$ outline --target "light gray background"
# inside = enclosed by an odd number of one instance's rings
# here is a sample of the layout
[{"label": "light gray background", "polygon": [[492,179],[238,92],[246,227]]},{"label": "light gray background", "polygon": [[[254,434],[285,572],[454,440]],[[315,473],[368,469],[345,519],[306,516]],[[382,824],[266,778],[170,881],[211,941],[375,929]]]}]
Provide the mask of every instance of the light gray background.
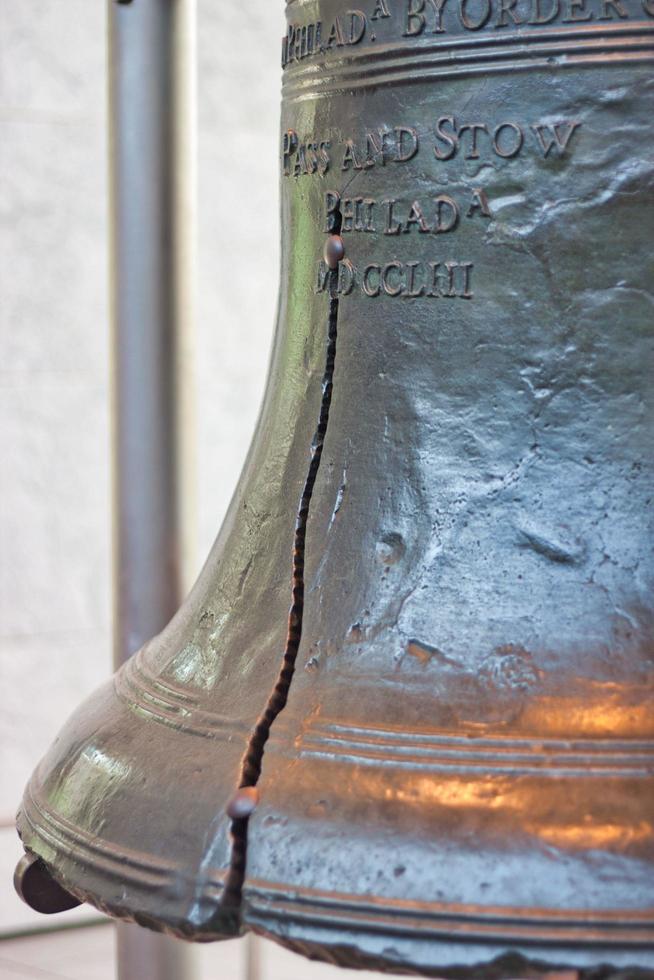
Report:
[{"label": "light gray background", "polygon": [[[110,671],[110,603],[106,103],[106,13],[104,0],[0,0],[0,699],[0,931],[37,921],[14,897],[9,877],[19,853],[12,818],[27,777],[69,713]],[[267,365],[278,283],[278,136],[281,36],[284,29],[284,0],[255,0],[248,0],[247,16],[240,0],[198,0],[199,222],[197,358],[198,561],[206,555],[233,491],[255,422]]]}]

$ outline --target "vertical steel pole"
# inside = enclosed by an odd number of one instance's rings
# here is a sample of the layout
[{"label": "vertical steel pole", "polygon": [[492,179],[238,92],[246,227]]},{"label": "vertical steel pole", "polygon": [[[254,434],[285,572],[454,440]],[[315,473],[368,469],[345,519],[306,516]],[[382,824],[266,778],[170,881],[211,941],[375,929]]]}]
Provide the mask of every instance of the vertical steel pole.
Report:
[{"label": "vertical steel pole", "polygon": [[[164,626],[180,604],[193,570],[193,462],[190,450],[192,425],[191,344],[195,169],[195,0],[109,0],[109,61],[112,257],[115,661],[118,666]],[[118,980],[187,980],[192,976],[191,947],[132,925],[118,927]]]}]

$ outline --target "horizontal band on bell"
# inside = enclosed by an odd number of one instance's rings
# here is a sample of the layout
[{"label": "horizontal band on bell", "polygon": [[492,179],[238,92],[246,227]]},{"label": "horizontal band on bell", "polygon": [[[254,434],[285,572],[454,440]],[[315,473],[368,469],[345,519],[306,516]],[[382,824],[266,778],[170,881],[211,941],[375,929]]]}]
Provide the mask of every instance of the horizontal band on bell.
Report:
[{"label": "horizontal band on bell", "polygon": [[[446,769],[481,769],[494,772],[506,772],[557,777],[650,777],[654,771],[654,742],[650,740],[579,738],[570,739],[531,737],[514,737],[509,735],[475,736],[418,733],[324,725],[317,729],[308,728],[294,744],[295,751],[305,758],[348,758],[353,764],[435,771]],[[279,743],[272,738],[268,751],[280,751]]]},{"label": "horizontal band on bell", "polygon": [[48,847],[66,854],[74,853],[76,864],[87,864],[108,877],[115,877],[117,881],[131,881],[147,887],[161,888],[175,880],[183,870],[180,864],[169,859],[154,858],[144,853],[122,848],[118,849],[112,844],[94,835],[88,834],[59,815],[54,814],[42,799],[36,799],[30,787],[22,803],[21,813],[31,829]]},{"label": "horizontal band on bell", "polygon": [[[497,772],[507,771],[542,775],[580,777],[650,777],[654,771],[654,740],[643,738],[554,737],[535,734],[531,737],[494,734],[457,736],[449,733],[344,726],[324,721],[319,728],[305,728],[299,741],[295,732],[288,733],[282,718],[266,751],[283,753],[287,742],[305,758],[347,758],[356,764],[435,771],[482,768]],[[230,740],[237,736],[247,739],[248,729],[243,723],[201,708],[196,698],[151,675],[138,653],[114,677],[114,688],[119,699],[138,715],[184,733],[204,738]]]},{"label": "horizontal band on bell", "polygon": [[284,754],[288,744],[293,755],[309,759],[338,760],[346,759],[354,765],[365,765],[433,772],[453,770],[482,770],[498,774],[503,772],[540,776],[586,778],[600,777],[626,778],[651,777],[654,770],[654,740],[636,739],[523,737],[507,735],[475,736],[346,727],[327,723],[317,728],[307,728],[298,739],[271,738],[267,751]]},{"label": "horizontal band on bell", "polygon": [[[134,894],[141,894],[147,900],[152,896],[174,895],[179,893],[181,884],[187,883],[189,894],[193,889],[203,901],[217,905],[223,895],[228,873],[218,868],[204,867],[201,894],[197,886],[197,870],[178,861],[141,851],[136,851],[87,833],[50,809],[41,798],[37,800],[31,786],[25,794],[19,815],[19,829],[26,846],[44,858],[48,867],[58,868],[69,858],[74,861],[76,881],[86,880],[90,883],[89,890],[75,886],[67,879],[62,883],[80,899],[115,917],[133,920]],[[107,881],[113,881],[121,890],[128,884],[131,894],[129,908],[110,902],[103,901],[93,889],[93,881],[101,879],[105,893]],[[188,935],[192,930],[183,928],[181,922],[178,930],[173,923],[168,923],[170,930],[181,936]]]},{"label": "horizontal band on bell", "polygon": [[250,878],[243,891],[247,907],[246,920],[265,928],[266,918],[292,919],[294,925],[304,923],[337,932],[357,927],[389,936],[407,936],[418,939],[473,942],[563,945],[600,947],[604,946],[649,947],[654,941],[654,910],[645,909],[641,911],[564,909],[556,910],[448,904],[428,901],[394,900],[373,896],[363,896],[278,885]]},{"label": "horizontal band on bell", "polygon": [[114,688],[118,697],[134,712],[145,718],[151,719],[174,729],[199,736],[226,740],[236,735],[247,737],[249,730],[246,725],[200,708],[198,700],[190,694],[188,688],[182,690],[150,674],[146,669],[140,654],[135,654],[114,677]]},{"label": "horizontal band on bell", "polygon": [[444,77],[485,72],[573,66],[590,63],[600,64],[654,60],[654,23],[640,21],[628,24],[597,25],[572,31],[559,28],[540,31],[526,31],[502,37],[451,38],[412,45],[401,43],[381,45],[372,49],[350,50],[347,55],[322,57],[287,67],[284,74],[283,95],[288,102],[331,95],[336,92]]}]

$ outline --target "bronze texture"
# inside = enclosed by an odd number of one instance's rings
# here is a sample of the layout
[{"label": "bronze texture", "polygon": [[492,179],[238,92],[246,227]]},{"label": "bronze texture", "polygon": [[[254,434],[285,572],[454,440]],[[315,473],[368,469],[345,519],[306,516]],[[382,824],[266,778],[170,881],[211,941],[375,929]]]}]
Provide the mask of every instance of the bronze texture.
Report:
[{"label": "bronze texture", "polygon": [[69,892],[115,915],[199,941],[254,929],[306,954],[342,964],[452,978],[527,978],[558,971],[594,979],[654,977],[654,688],[651,503],[653,487],[652,233],[654,8],[650,0],[360,0],[356,9],[336,0],[290,0],[283,48],[284,92],[281,137],[283,243],[279,318],[267,389],[257,431],[225,523],[193,593],[167,629],[147,645],[70,720],[27,787],[18,823],[24,843]]}]

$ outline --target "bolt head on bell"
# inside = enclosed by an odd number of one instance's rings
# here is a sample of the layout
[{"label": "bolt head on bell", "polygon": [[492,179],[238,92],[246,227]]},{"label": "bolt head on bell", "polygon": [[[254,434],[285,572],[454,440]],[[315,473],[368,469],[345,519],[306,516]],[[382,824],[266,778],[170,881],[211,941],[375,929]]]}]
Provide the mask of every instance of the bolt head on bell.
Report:
[{"label": "bolt head on bell", "polygon": [[324,258],[326,263],[331,270],[335,270],[338,266],[339,262],[345,257],[345,245],[343,239],[340,235],[331,235],[326,241],[324,249]]},{"label": "bolt head on bell", "polygon": [[234,794],[227,806],[227,815],[233,820],[237,820],[246,819],[251,816],[256,808],[259,798],[259,794],[257,788],[253,786],[251,787],[242,787]]}]

